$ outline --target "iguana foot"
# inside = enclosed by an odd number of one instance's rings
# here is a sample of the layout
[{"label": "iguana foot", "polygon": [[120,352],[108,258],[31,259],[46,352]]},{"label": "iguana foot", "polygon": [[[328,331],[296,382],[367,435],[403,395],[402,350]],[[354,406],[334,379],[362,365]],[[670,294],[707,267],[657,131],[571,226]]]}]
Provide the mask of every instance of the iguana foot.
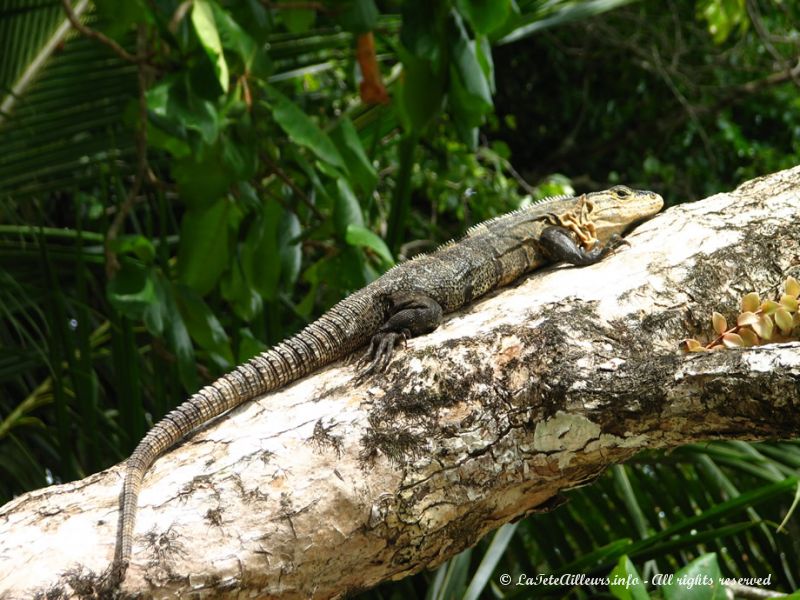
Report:
[{"label": "iguana foot", "polygon": [[370,345],[362,361],[366,366],[357,377],[360,380],[376,372],[383,372],[389,364],[396,346],[400,343],[404,344],[409,337],[420,335],[433,331],[441,321],[443,311],[440,305],[432,298],[423,294],[412,293],[396,293],[388,296],[388,318],[371,340]]},{"label": "iguana foot", "polygon": [[359,366],[363,367],[356,379],[359,381],[377,372],[383,372],[390,361],[396,346],[400,344],[405,345],[409,334],[406,332],[379,332],[372,337],[369,348],[361,360]]}]

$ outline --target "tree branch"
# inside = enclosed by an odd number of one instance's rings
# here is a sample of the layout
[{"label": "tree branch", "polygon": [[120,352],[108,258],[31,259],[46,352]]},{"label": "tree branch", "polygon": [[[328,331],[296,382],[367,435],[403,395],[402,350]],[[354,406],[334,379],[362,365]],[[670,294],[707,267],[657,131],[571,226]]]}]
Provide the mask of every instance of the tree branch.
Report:
[{"label": "tree branch", "polygon": [[62,0],[62,5],[68,19],[74,28],[84,35],[97,40],[109,48],[122,59],[131,62],[139,62],[145,60],[146,57],[131,54],[115,41],[102,33],[83,24],[76,15],[73,10],[70,0]]},{"label": "tree branch", "polygon": [[[682,338],[710,336],[710,312],[734,313],[744,292],[774,293],[789,274],[798,277],[800,171],[799,167],[746,183],[732,193],[673,208],[645,223],[627,238],[632,244],[590,268],[549,268],[448,318],[434,333],[410,340],[385,374],[356,384],[353,366],[341,362],[284,389],[248,403],[201,430],[156,463],[145,479],[139,505],[132,561],[123,590],[130,594],[180,596],[331,598],[435,566],[508,521],[554,506],[560,491],[591,481],[607,468],[647,449],[664,449],[711,439],[753,440],[798,437],[800,427],[800,342],[686,355],[678,349]],[[0,594],[4,599],[29,598],[44,590],[70,597],[89,592],[113,556],[122,468],[118,466],[80,481],[30,492],[0,508]]]}]

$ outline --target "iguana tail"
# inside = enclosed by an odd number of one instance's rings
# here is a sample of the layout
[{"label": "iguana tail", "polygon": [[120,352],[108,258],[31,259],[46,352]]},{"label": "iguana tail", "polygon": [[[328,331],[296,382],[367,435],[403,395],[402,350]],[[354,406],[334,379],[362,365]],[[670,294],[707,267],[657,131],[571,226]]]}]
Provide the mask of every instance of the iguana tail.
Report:
[{"label": "iguana tail", "polygon": [[145,473],[159,456],[193,430],[217,416],[247,401],[283,386],[343,356],[366,342],[377,330],[382,318],[381,310],[368,287],[342,301],[314,322],[297,334],[253,358],[211,384],[204,387],[154,425],[137,446],[126,463],[126,473],[120,501],[120,515],[114,560],[109,573],[109,585],[115,587],[123,580],[130,560],[138,496]]}]

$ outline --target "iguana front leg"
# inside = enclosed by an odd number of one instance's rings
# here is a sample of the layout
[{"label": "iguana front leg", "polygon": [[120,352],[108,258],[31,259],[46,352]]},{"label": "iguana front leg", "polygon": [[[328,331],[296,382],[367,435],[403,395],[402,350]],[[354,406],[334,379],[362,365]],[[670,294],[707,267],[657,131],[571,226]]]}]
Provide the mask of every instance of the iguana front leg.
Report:
[{"label": "iguana front leg", "polygon": [[386,321],[372,338],[364,360],[370,362],[359,376],[363,377],[384,370],[390,361],[395,347],[400,343],[411,337],[431,332],[438,326],[441,321],[443,311],[440,305],[431,297],[418,293],[395,293],[388,296],[388,317]]},{"label": "iguana front leg", "polygon": [[621,244],[628,243],[615,233],[604,246],[598,240],[588,251],[584,246],[577,243],[573,237],[570,230],[560,226],[551,226],[544,229],[540,237],[540,244],[543,250],[553,262],[566,262],[573,265],[580,266],[590,265],[596,263]]},{"label": "iguana front leg", "polygon": [[585,250],[592,250],[596,245],[598,241],[596,234],[596,227],[592,219],[592,213],[595,207],[593,202],[589,199],[585,193],[578,200],[577,205],[569,211],[560,214],[552,213],[547,215],[548,222],[555,226],[563,228],[572,232]]}]

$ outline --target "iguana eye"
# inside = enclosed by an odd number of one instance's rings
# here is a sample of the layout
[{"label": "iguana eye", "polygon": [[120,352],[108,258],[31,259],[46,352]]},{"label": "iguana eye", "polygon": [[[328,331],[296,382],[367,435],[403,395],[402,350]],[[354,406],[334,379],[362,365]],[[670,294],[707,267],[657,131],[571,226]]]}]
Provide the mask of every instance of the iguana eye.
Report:
[{"label": "iguana eye", "polygon": [[622,186],[615,186],[614,190],[619,198],[625,198],[631,195],[631,191],[629,188]]}]

